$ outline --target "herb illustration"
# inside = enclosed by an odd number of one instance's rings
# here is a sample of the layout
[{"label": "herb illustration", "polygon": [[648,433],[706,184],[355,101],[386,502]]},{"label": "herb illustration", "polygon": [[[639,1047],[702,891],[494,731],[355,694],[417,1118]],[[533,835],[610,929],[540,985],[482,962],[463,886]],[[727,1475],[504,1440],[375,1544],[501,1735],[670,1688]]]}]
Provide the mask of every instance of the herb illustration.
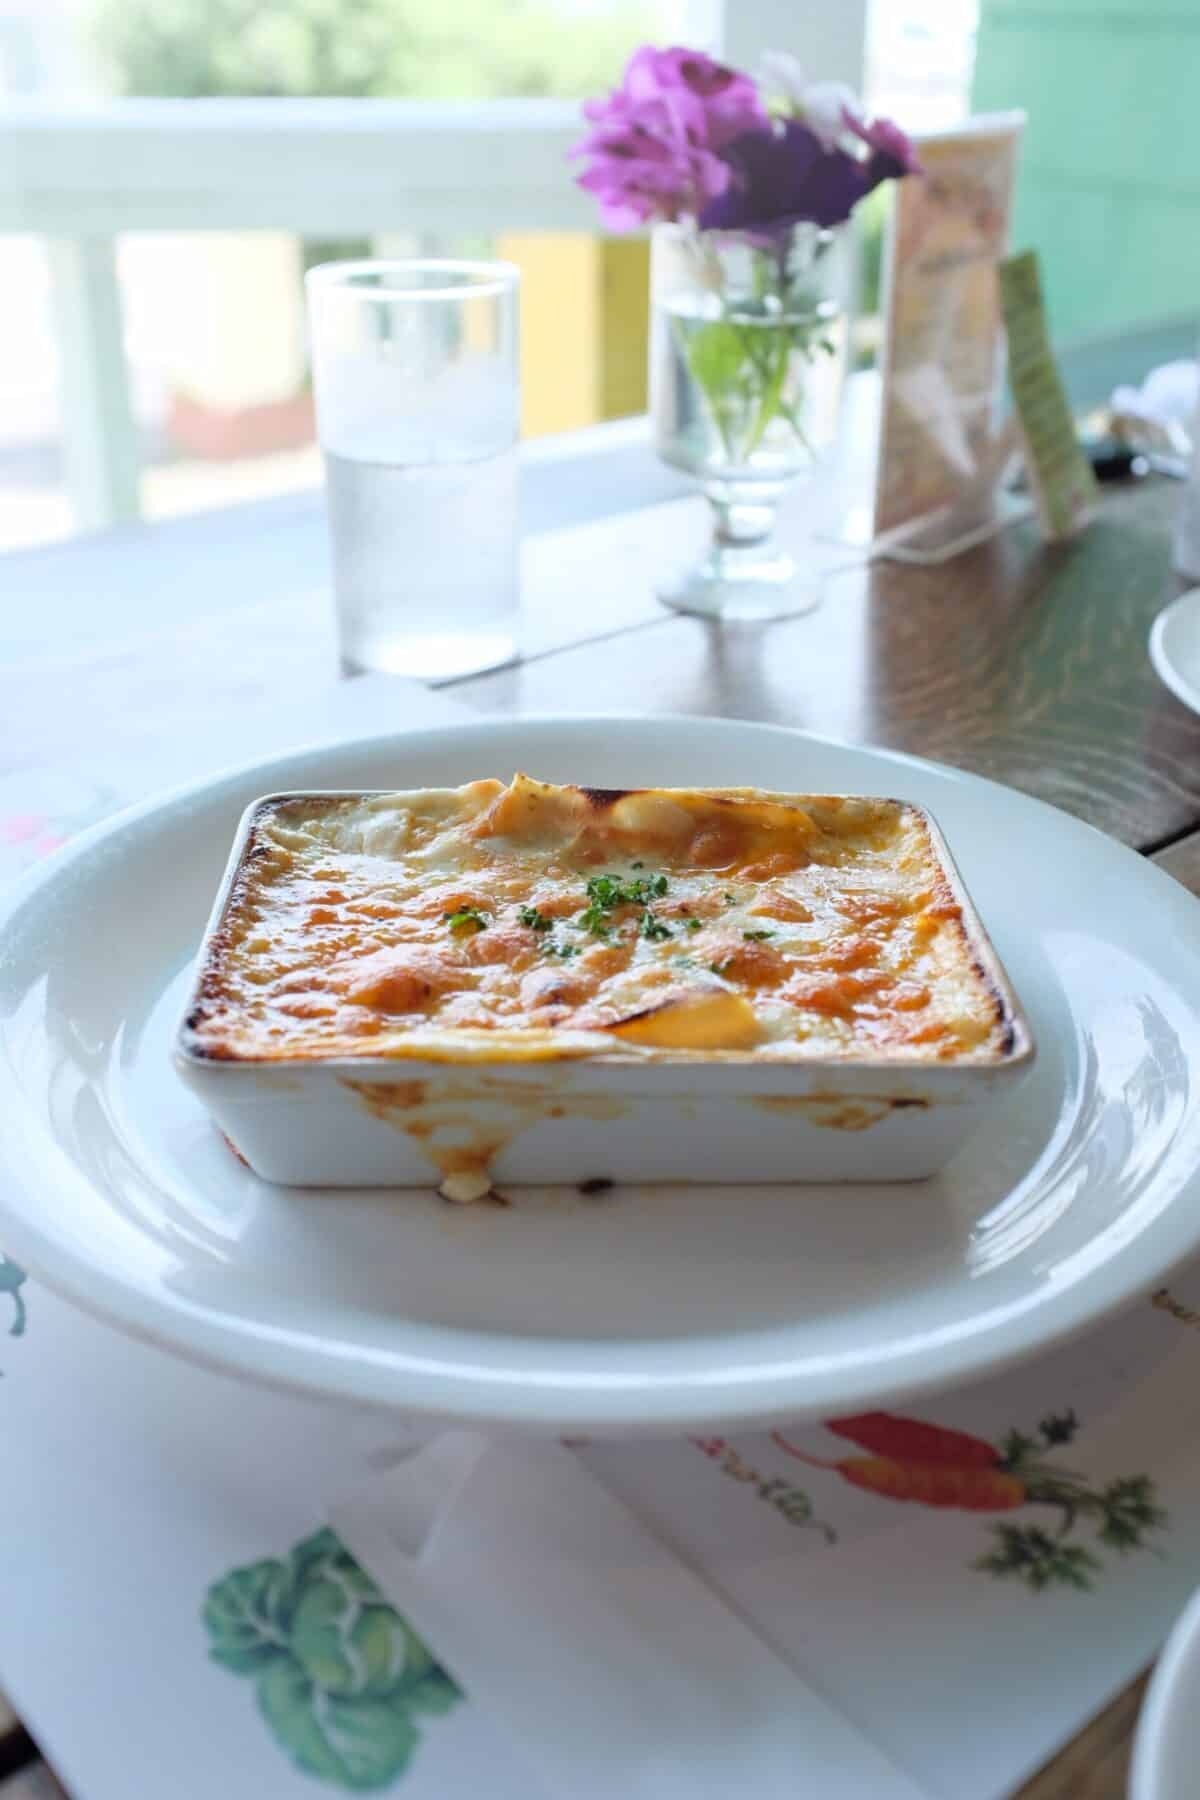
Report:
[{"label": "herb illustration", "polygon": [[25,1271],[0,1252],[0,1292],[11,1297],[13,1305],[13,1317],[7,1334],[14,1337],[24,1336],[27,1318],[25,1302],[20,1290],[27,1279]]},{"label": "herb illustration", "polygon": [[259,1710],[283,1750],[304,1771],[353,1793],[385,1789],[404,1772],[420,1742],[419,1720],[449,1711],[462,1696],[456,1684],[329,1529],[321,1529],[280,1559],[267,1559],[234,1570],[208,1590],[203,1610],[212,1660],[233,1673],[254,1679]]},{"label": "herb illustration", "polygon": [[868,1453],[832,1461],[804,1453],[778,1432],[772,1434],[777,1446],[807,1465],[833,1471],[855,1486],[894,1501],[981,1513],[1002,1513],[1043,1506],[1057,1516],[1049,1526],[1010,1522],[991,1525],[992,1545],[970,1565],[995,1577],[1016,1579],[1035,1592],[1057,1585],[1089,1590],[1105,1565],[1093,1544],[1078,1541],[1080,1530],[1090,1526],[1096,1545],[1121,1554],[1147,1548],[1149,1535],[1167,1525],[1167,1515],[1158,1503],[1153,1482],[1147,1475],[1124,1476],[1097,1487],[1086,1477],[1047,1459],[1075,1438],[1079,1425],[1073,1411],[1047,1415],[1031,1435],[1012,1429],[998,1446],[969,1434],[878,1411],[825,1422],[827,1429]]}]

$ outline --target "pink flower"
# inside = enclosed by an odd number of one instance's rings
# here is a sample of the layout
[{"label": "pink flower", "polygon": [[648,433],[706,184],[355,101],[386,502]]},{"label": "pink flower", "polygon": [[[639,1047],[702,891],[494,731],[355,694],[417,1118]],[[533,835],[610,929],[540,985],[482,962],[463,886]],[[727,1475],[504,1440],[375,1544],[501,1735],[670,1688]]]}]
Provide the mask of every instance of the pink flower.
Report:
[{"label": "pink flower", "polygon": [[604,224],[613,231],[629,230],[656,219],[674,220],[696,212],[728,187],[732,175],[719,150],[748,130],[766,126],[766,114],[754,82],[699,52],[678,47],[660,50],[647,46],[634,53],[625,70],[621,85],[603,100],[588,102],[583,110],[593,129],[570,154],[589,159],[578,181],[599,198]]},{"label": "pink flower", "polygon": [[683,89],[703,103],[708,148],[718,150],[750,128],[767,124],[767,113],[753,79],[711,59],[702,52],[676,47],[660,51],[648,46],[635,53],[626,69],[625,82],[634,92],[651,93]]},{"label": "pink flower", "polygon": [[914,146],[901,128],[890,120],[880,117],[867,122],[846,106],[842,115],[845,127],[865,144],[871,153],[867,160],[870,187],[876,186],[883,180],[900,178],[908,174],[924,173]]}]

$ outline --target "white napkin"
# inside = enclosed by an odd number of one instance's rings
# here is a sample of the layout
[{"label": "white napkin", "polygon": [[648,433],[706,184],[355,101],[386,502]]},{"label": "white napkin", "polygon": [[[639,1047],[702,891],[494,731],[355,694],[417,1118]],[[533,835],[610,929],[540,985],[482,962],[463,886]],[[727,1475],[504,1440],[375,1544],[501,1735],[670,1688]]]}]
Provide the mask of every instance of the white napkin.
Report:
[{"label": "white napkin", "polygon": [[919,1789],[811,1689],[562,1445],[488,1440],[474,1433],[451,1430],[371,1480],[330,1515],[337,1534],[480,1706],[506,1731],[554,1800],[727,1800],[734,1792],[762,1800],[923,1800]]}]

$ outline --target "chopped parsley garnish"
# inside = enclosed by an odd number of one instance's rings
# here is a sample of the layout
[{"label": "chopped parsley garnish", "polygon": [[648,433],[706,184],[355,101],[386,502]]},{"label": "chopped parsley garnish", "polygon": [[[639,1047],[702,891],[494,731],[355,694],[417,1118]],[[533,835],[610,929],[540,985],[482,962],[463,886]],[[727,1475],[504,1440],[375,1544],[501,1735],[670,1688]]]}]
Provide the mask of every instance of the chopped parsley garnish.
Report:
[{"label": "chopped parsley garnish", "polygon": [[[577,917],[579,925],[594,935],[604,938],[609,936],[612,922],[609,916],[621,905],[636,905],[645,908],[652,899],[664,897],[668,890],[668,880],[664,874],[625,881],[612,875],[597,875],[588,880],[586,889],[589,906]],[[672,935],[665,929],[662,935]]]},{"label": "chopped parsley garnish", "polygon": [[609,911],[622,904],[645,904],[652,899],[664,897],[668,890],[668,881],[665,875],[659,874],[624,882],[620,878],[606,875],[591,877],[586,885],[589,901]]},{"label": "chopped parsley garnish", "polygon": [[754,942],[760,942],[774,937],[776,933],[770,929],[756,929],[754,930],[744,930],[742,934],[744,940]]},{"label": "chopped parsley garnish", "polygon": [[565,960],[573,957],[579,954],[579,946],[572,944],[560,945],[548,942],[544,947],[546,955],[555,956]]},{"label": "chopped parsley garnish", "polygon": [[589,907],[579,914],[576,921],[578,925],[596,937],[607,939],[612,935],[606,911],[602,906],[594,902]]},{"label": "chopped parsley garnish", "polygon": [[683,922],[686,930],[690,933],[694,933],[702,930],[702,921],[694,916],[686,918]]},{"label": "chopped parsley garnish", "polygon": [[453,912],[447,912],[443,916],[452,934],[457,935],[468,932],[473,934],[488,928],[489,919],[475,907],[468,906]]},{"label": "chopped parsley garnish", "polygon": [[650,941],[660,941],[671,938],[674,934],[666,924],[647,909],[642,914],[640,924],[640,936]]},{"label": "chopped parsley garnish", "polygon": [[712,962],[707,965],[709,970],[714,974],[720,976],[724,974],[729,965],[730,959],[726,959],[720,962]]},{"label": "chopped parsley garnish", "polygon": [[725,901],[730,904],[736,904],[736,897],[732,891],[725,891],[724,896]]},{"label": "chopped parsley garnish", "polygon": [[553,926],[553,920],[542,914],[535,906],[521,906],[518,916],[521,924],[535,932],[540,933],[549,932]]},{"label": "chopped parsley garnish", "polygon": [[586,885],[587,896],[592,905],[602,911],[611,910],[625,898],[620,878],[607,875],[590,877]]}]

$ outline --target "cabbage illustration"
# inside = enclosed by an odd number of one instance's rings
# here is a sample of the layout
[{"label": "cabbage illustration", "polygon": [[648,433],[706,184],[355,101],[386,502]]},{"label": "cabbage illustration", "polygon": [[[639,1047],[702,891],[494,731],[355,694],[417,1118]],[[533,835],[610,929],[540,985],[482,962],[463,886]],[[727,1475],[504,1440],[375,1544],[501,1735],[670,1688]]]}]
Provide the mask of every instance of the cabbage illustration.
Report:
[{"label": "cabbage illustration", "polygon": [[291,1649],[312,1682],[327,1692],[343,1697],[369,1696],[376,1699],[394,1692],[398,1685],[417,1685],[435,1667],[429,1650],[380,1594],[372,1581],[344,1550],[338,1549],[319,1560],[308,1572],[296,1602],[291,1629]]},{"label": "cabbage illustration", "polygon": [[325,1528],[295,1546],[289,1554],[235,1569],[209,1589],[203,1611],[212,1660],[237,1675],[254,1677],[259,1710],[283,1749],[302,1770],[354,1793],[386,1788],[402,1774],[420,1741],[419,1716],[447,1712],[462,1696],[456,1684],[331,1531]]}]

